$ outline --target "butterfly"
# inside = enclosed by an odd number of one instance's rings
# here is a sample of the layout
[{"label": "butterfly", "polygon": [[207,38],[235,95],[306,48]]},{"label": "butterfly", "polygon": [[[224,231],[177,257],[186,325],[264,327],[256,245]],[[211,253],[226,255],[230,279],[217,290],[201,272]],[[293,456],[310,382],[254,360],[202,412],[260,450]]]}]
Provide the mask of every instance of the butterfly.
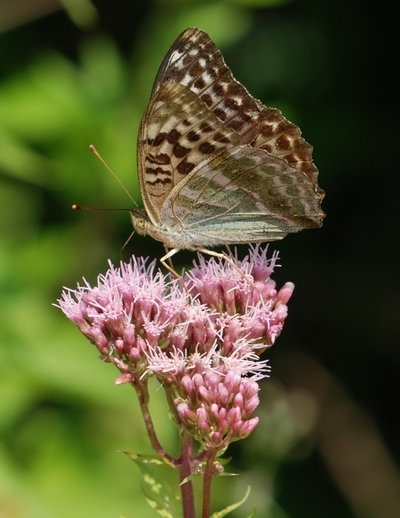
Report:
[{"label": "butterfly", "polygon": [[219,245],[267,242],[281,239],[289,233],[321,226],[325,215],[321,208],[324,192],[317,184],[318,172],[311,159],[312,148],[301,136],[300,129],[285,119],[279,110],[267,107],[252,97],[243,85],[236,81],[217,47],[206,33],[196,28],[188,28],[176,39],[163,61],[155,79],[149,103],[141,122],[138,140],[138,172],[144,210],[131,210],[132,223],[138,234],[146,234],[163,243],[167,253],[160,261],[166,266],[166,261],[181,249],[198,250],[213,255],[222,256],[207,249]]}]

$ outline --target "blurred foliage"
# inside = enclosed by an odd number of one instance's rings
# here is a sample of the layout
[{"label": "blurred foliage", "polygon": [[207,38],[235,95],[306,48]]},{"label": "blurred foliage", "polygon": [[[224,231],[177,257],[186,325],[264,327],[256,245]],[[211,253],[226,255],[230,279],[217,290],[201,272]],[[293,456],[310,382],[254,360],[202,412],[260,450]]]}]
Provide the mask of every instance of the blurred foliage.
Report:
[{"label": "blurred foliage", "polygon": [[[293,280],[297,287],[285,331],[271,351],[272,378],[263,384],[260,426],[248,440],[231,448],[232,470],[242,475],[215,481],[215,509],[221,509],[251,485],[248,514],[254,501],[261,517],[394,518],[400,515],[399,430],[399,247],[397,243],[399,175],[395,154],[397,147],[396,91],[387,59],[395,45],[390,14],[357,7],[356,3],[251,0],[102,2],[65,3],[67,10],[23,10],[22,4],[9,2],[2,6],[0,48],[0,518],[17,518],[89,516],[156,516],[140,493],[140,474],[118,449],[151,454],[132,389],[112,384],[119,373],[98,361],[94,350],[53,304],[64,285],[72,287],[84,277],[91,281],[107,269],[107,258],[117,263],[131,230],[127,212],[71,212],[73,202],[94,207],[129,208],[132,204],[120,186],[87,149],[93,143],[139,204],[136,170],[136,134],[158,66],[176,35],[191,25],[206,30],[222,50],[236,77],[268,105],[279,107],[289,119],[301,126],[306,139],[315,146],[314,158],[321,171],[320,184],[328,192],[324,207],[328,215],[322,230],[304,232],[279,243],[284,267],[276,274],[279,281]],[[173,450],[177,442],[159,391],[153,391],[154,414],[162,445]],[[125,258],[131,253],[159,256],[163,247],[149,239],[134,236],[122,253]],[[192,259],[192,254],[178,254],[182,262]]]}]

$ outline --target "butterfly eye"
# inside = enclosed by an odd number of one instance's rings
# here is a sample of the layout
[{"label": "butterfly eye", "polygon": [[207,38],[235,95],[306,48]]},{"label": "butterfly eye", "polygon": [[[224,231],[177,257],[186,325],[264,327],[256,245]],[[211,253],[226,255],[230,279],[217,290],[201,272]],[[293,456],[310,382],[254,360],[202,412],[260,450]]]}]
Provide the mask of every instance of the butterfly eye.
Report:
[{"label": "butterfly eye", "polygon": [[133,221],[135,221],[135,224],[136,230],[145,230],[147,221],[143,218],[137,218]]}]

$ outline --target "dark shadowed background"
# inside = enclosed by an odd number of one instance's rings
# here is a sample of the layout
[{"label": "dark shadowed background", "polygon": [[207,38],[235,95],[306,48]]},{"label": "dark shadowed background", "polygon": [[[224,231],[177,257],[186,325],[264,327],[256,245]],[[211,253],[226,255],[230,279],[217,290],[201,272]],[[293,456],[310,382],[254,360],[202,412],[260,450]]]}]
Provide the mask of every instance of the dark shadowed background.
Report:
[{"label": "dark shadowed background", "polygon": [[[267,352],[273,375],[262,384],[259,426],[248,440],[231,446],[232,463],[226,467],[242,475],[216,481],[215,510],[241,497],[250,483],[253,493],[235,516],[247,516],[253,503],[258,506],[258,516],[276,518],[397,518],[400,514],[400,424],[399,163],[398,91],[394,66],[398,27],[390,8],[358,1],[280,0],[191,1],[139,0],[58,2],[54,0],[0,1],[0,518],[156,516],[141,497],[137,467],[116,450],[150,452],[132,389],[113,385],[118,372],[98,360],[96,351],[52,303],[59,297],[63,285],[73,287],[84,277],[92,282],[107,269],[107,259],[117,263],[131,228],[128,212],[72,212],[71,203],[100,207],[129,208],[133,203],[87,147],[93,143],[140,204],[136,168],[136,135],[157,69],[175,36],[191,25],[207,31],[222,51],[236,78],[264,103],[281,109],[287,118],[300,126],[304,136],[314,147],[314,158],[326,196],[323,207],[328,215],[321,230],[303,231],[269,247],[280,251],[282,267],[274,275],[279,285],[288,280],[297,284],[285,329],[273,348]],[[176,447],[175,429],[170,425],[160,391],[155,393],[153,404],[161,442],[172,450]],[[126,260],[131,253],[160,257],[163,247],[149,238],[134,236],[122,253]],[[193,254],[178,254],[178,265],[190,264]]]}]

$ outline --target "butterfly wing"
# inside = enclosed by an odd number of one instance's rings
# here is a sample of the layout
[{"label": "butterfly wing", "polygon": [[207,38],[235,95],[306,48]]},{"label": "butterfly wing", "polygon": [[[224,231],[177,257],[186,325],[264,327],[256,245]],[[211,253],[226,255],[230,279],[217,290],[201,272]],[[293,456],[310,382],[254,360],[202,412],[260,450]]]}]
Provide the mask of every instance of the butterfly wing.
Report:
[{"label": "butterfly wing", "polygon": [[[286,120],[278,110],[265,107],[251,96],[243,86],[235,80],[216,46],[205,33],[197,29],[188,29],[178,37],[161,65],[153,87],[152,97],[141,124],[138,147],[138,168],[142,197],[151,225],[160,229],[156,234],[146,231],[169,246],[184,247],[175,243],[175,237],[185,232],[189,235],[181,243],[190,248],[215,244],[273,240],[303,228],[320,226],[324,214],[319,207],[324,194],[317,184],[317,171],[311,159],[311,146],[304,141],[298,128]],[[164,239],[163,232],[169,233],[169,237]]]},{"label": "butterfly wing", "polygon": [[188,88],[178,83],[166,82],[161,84],[151,101],[142,120],[139,136],[138,157],[138,168],[141,191],[146,211],[152,223],[159,226],[162,224],[161,209],[174,187],[180,184],[194,168],[199,166],[209,158],[210,153],[223,148],[227,145],[238,144],[240,140],[240,136],[230,129],[224,127],[219,120],[197,96]]},{"label": "butterfly wing", "polygon": [[165,82],[176,82],[186,86],[197,95],[225,126],[232,129],[241,137],[240,143],[265,150],[277,157],[282,158],[299,170],[307,174],[316,185],[316,189],[322,199],[324,194],[317,184],[318,171],[312,161],[312,147],[302,138],[300,129],[286,119],[278,109],[266,107],[259,101],[252,97],[245,87],[234,78],[221,53],[214,43],[206,33],[196,28],[188,28],[177,38],[162,62],[154,83],[152,95],[155,95]]},{"label": "butterfly wing", "polygon": [[161,211],[161,220],[165,226],[177,235],[187,234],[186,241],[191,240],[191,247],[210,246],[227,243],[243,243],[275,240],[283,238],[287,233],[320,226],[324,214],[320,207],[320,196],[313,181],[304,173],[299,171],[284,160],[273,156],[264,150],[238,144],[237,134],[224,126],[215,115],[209,113],[195,94],[181,84],[170,84],[163,86],[165,96],[178,102],[180,106],[188,106],[196,114],[204,113],[205,119],[200,119],[196,127],[200,128],[207,121],[207,132],[200,133],[199,139],[206,139],[202,154],[198,147],[192,148],[186,155],[187,164],[196,164],[187,175],[179,181],[164,201]]}]

